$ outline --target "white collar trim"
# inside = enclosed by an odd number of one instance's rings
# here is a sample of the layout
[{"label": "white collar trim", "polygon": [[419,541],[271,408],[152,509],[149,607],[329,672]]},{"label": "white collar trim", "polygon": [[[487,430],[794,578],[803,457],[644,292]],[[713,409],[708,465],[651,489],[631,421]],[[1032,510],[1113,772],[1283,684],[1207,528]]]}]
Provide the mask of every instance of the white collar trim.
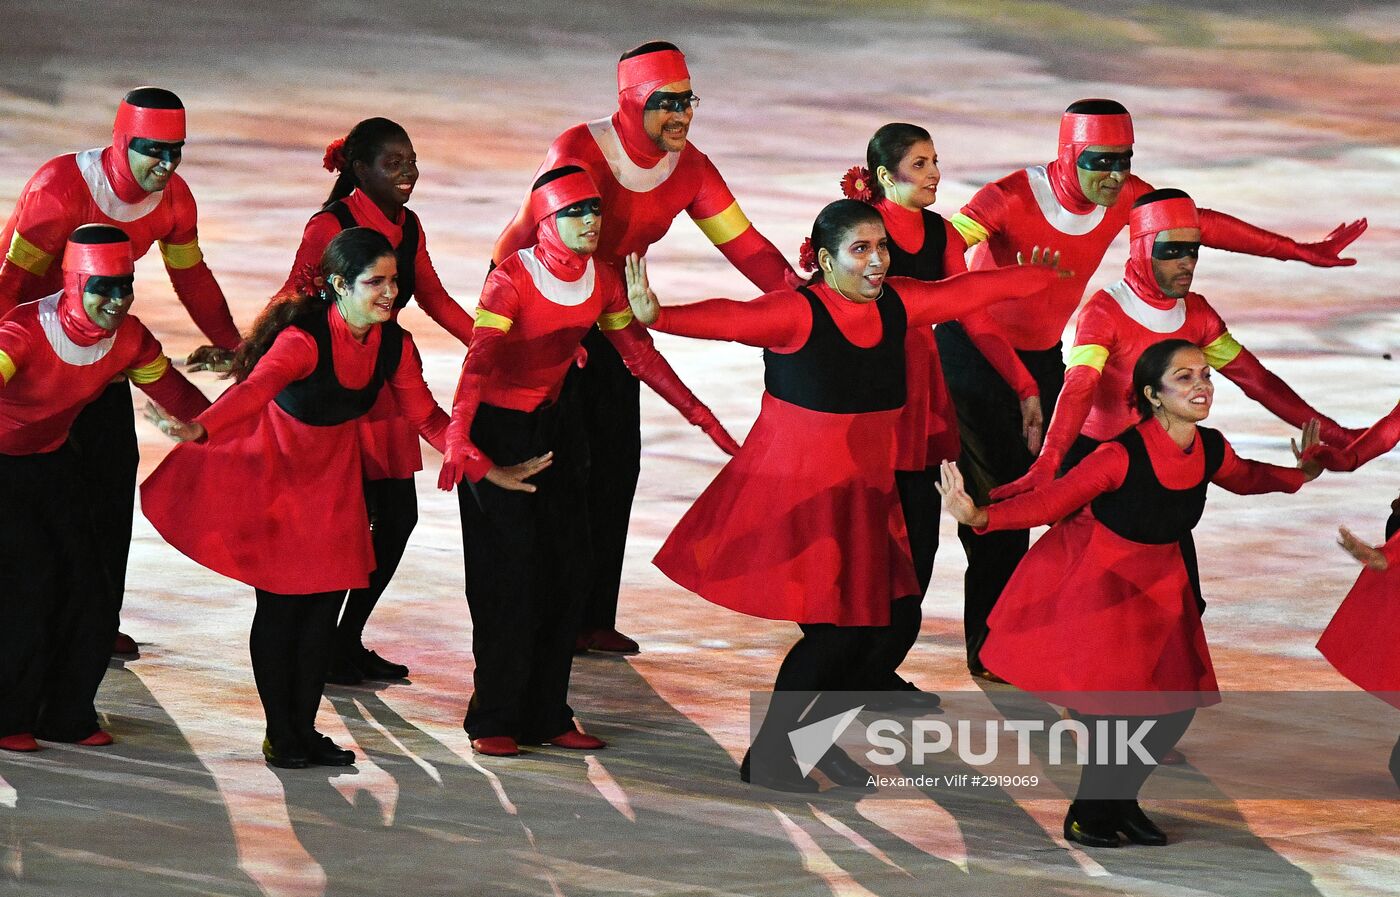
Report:
[{"label": "white collar trim", "polygon": [[1161,309],[1143,300],[1127,285],[1124,279],[1105,287],[1105,291],[1116,301],[1127,316],[1152,332],[1166,334],[1178,331],[1186,321],[1186,298],[1177,299],[1170,309]]},{"label": "white collar trim", "polygon": [[644,168],[636,164],[626,152],[610,117],[586,123],[588,128],[615,178],[621,186],[633,192],[645,193],[651,191],[665,182],[676,169],[680,156],[680,152],[669,152],[652,168]]},{"label": "white collar trim", "polygon": [[131,222],[146,216],[158,206],[163,196],[163,191],[152,192],[136,204],[127,203],[119,198],[110,184],[101,164],[101,158],[104,148],[95,148],[76,153],[76,162],[91,195],[98,208],[111,219],[122,222]]},{"label": "white collar trim", "polygon": [[51,347],[60,360],[70,365],[83,366],[94,364],[106,356],[113,346],[116,333],[90,346],[80,346],[72,341],[63,330],[59,320],[58,304],[62,291],[38,300],[38,316],[40,324]]},{"label": "white collar trim", "polygon": [[1068,235],[1077,236],[1087,234],[1096,228],[1103,219],[1106,211],[1104,207],[1096,205],[1092,211],[1082,215],[1074,213],[1064,208],[1056,197],[1052,189],[1045,165],[1037,165],[1025,169],[1033,195],[1040,210],[1048,223],[1057,230]]},{"label": "white collar trim", "polygon": [[549,301],[558,305],[571,307],[580,305],[587,301],[594,291],[595,280],[593,262],[591,257],[587,260],[584,273],[575,281],[562,280],[553,275],[536,256],[532,248],[518,250],[517,254],[537,290]]}]

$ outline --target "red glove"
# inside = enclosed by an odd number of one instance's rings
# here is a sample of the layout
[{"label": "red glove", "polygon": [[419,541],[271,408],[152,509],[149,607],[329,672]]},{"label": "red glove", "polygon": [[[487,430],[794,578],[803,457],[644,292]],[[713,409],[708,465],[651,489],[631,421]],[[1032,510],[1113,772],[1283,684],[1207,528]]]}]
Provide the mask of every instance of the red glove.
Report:
[{"label": "red glove", "polygon": [[696,424],[706,435],[710,437],[716,446],[727,455],[732,456],[738,452],[741,446],[727,431],[710,409],[702,404],[697,403],[698,407],[694,418],[690,418],[692,423]]},{"label": "red glove", "polygon": [[1320,443],[1313,446],[1303,453],[1300,460],[1304,462],[1311,461],[1316,461],[1321,464],[1324,469],[1335,472],[1352,472],[1361,464],[1356,454],[1347,448],[1337,448],[1330,445]]},{"label": "red glove", "polygon": [[1366,218],[1338,226],[1321,241],[1314,243],[1300,243],[1286,236],[1266,231],[1231,216],[1208,209],[1200,209],[1200,215],[1203,243],[1212,247],[1264,257],[1286,260],[1299,260],[1318,267],[1350,266],[1356,263],[1355,259],[1340,257],[1340,253],[1366,230],[1368,223]]}]

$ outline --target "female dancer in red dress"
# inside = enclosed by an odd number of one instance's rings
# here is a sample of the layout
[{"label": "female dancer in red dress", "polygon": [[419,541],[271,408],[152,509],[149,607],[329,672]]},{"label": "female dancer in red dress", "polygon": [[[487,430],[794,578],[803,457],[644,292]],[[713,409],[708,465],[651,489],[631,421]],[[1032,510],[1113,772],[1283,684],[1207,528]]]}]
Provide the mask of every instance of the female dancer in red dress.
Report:
[{"label": "female dancer in red dress", "polygon": [[[644,261],[629,259],[629,298],[638,319],[657,330],[699,338],[732,340],[764,349],[765,389],[761,412],[742,449],[684,515],[654,560],[673,581],[717,604],[754,616],[798,622],[803,636],[788,653],[776,678],[774,701],[754,745],[758,757],[740,767],[743,779],[785,790],[814,791],[818,786],[796,763],[785,738],[807,702],[789,693],[863,688],[889,670],[876,660],[883,639],[890,637],[891,602],[918,593],[893,475],[895,427],[905,401],[905,330],[959,317],[991,303],[1043,289],[1057,274],[1053,267],[1038,265],[956,276],[936,283],[888,277],[887,236],[879,213],[868,205],[847,199],[829,204],[816,218],[804,261],[822,272],[802,288],[773,291],[746,303],[721,298],[663,310],[647,287]],[[836,783],[864,789],[868,776],[861,766],[835,748],[816,767]],[[831,714],[840,698],[826,694],[808,714],[813,720]]]},{"label": "female dancer in red dress", "polygon": [[589,537],[585,475],[588,459],[581,418],[589,409],[560,396],[566,374],[585,335],[596,324],[631,370],[731,455],[738,447],[711,412],[692,395],[655,348],[645,330],[633,323],[621,280],[610,266],[593,263],[605,214],[595,182],[581,166],[562,166],[538,177],[531,194],[537,230],[534,245],[503,258],[488,277],[456,395],[440,486],[450,490],[465,476],[471,485],[460,490],[467,595],[473,622],[474,692],[463,724],[477,753],[499,756],[517,755],[520,741],[583,749],[602,748],[605,742],[577,730],[567,698],[573,651],[584,603]]},{"label": "female dancer in red dress", "polygon": [[96,746],[113,741],[100,727],[92,701],[105,672],[116,628],[116,616],[103,606],[110,587],[107,568],[100,561],[103,542],[121,535],[94,526],[93,507],[100,502],[69,439],[77,416],[122,374],[158,401],[191,417],[209,406],[207,400],[172,367],[146,326],[127,313],[133,300],[133,261],[130,241],[119,228],[100,224],[81,226],[72,233],[62,257],[62,290],[53,296],[18,306],[0,319],[0,503],[7,523],[0,545],[0,749],[37,751],[36,737]]},{"label": "female dancer in red dress", "polygon": [[[396,252],[399,275],[393,320],[412,298],[437,323],[466,345],[471,338],[472,318],[445,290],[433,266],[418,216],[406,206],[418,178],[416,153],[403,127],[383,117],[363,120],[326,149],[325,167],[339,174],[326,202],[307,224],[283,293],[292,291],[305,270],[315,270],[329,241],[344,229],[359,226],[372,228],[386,237]],[[400,413],[391,390],[381,390],[376,405],[360,421],[362,445],[365,449],[365,500],[370,516],[376,563],[368,587],[350,591],[337,630],[336,650],[326,681],[354,685],[365,679],[396,679],[410,675],[406,665],[388,661],[363,646],[363,632],[368,618],[395,573],[418,518],[413,473],[423,468],[417,428]]]},{"label": "female dancer in red dress", "polygon": [[[142,511],[168,542],[198,563],[256,588],[257,603],[250,643],[255,678],[267,719],[266,760],[276,766],[349,765],[355,756],[314,731],[337,618],[346,591],[366,587],[375,561],[362,485],[364,456],[359,420],[373,408],[383,387],[393,389],[400,410],[439,449],[448,420],[424,384],[418,355],[409,334],[392,321],[397,262],[388,240],[370,228],[351,228],[337,235],[326,248],[320,268],[326,285],[274,302],[265,310],[234,360],[234,375],[240,382],[189,424],[151,410],[153,421],[181,443],[142,485]],[[209,508],[223,509],[213,523],[206,518]]]},{"label": "female dancer in red dress", "polygon": [[[1295,490],[1322,470],[1317,461],[1300,461],[1300,470],[1239,459],[1219,432],[1197,425],[1209,415],[1213,394],[1209,365],[1200,348],[1183,339],[1159,341],[1143,353],[1134,369],[1132,393],[1142,422],[1097,449],[1061,479],[1005,502],[979,508],[964,490],[962,477],[952,464],[944,464],[940,489],[946,507],[960,522],[981,532],[1055,524],[1027,553],[989,619],[990,633],[982,652],[987,664],[1012,684],[1070,708],[1094,732],[1101,724],[1111,734],[1117,721],[1154,722],[1141,742],[1156,763],[1178,741],[1199,707],[1218,702],[1218,690],[1192,588],[1178,542],[1200,519],[1210,482],[1242,495]],[[1130,757],[1128,765],[1086,764],[1063,827],[1066,839],[1097,847],[1117,847],[1119,830],[1136,844],[1165,845],[1167,836],[1142,812],[1135,798],[1153,767]],[[1317,442],[1316,422],[1304,429],[1303,449]],[[1090,755],[1100,751],[1091,733]]]}]

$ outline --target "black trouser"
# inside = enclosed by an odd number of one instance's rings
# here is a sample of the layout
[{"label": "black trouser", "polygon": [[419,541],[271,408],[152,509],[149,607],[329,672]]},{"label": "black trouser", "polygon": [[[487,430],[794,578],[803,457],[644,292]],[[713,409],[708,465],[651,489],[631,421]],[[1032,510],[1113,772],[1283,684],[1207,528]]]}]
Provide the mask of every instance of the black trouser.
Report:
[{"label": "black trouser", "polygon": [[310,747],[334,642],[335,624],[346,591],[342,590],[303,595],[283,595],[258,589],[256,593],[257,606],[250,633],[249,646],[256,686],[265,712],[267,737],[278,752],[304,750]]},{"label": "black trouser", "polygon": [[368,480],[364,482],[364,493],[370,524],[377,568],[371,573],[367,588],[350,590],[337,630],[337,641],[341,650],[357,648],[362,644],[364,627],[376,604],[396,572],[418,518],[414,478],[410,477],[403,479]]},{"label": "black trouser", "polygon": [[[792,750],[787,738],[789,732],[803,724],[821,720],[850,709],[849,693],[866,687],[873,674],[886,672],[885,668],[872,669],[881,640],[887,637],[886,627],[852,627],[824,624],[799,624],[803,635],[790,649],[778,671],[770,704],[754,743],[767,757],[791,757]],[[812,693],[823,693],[812,702]]]},{"label": "black trouser", "polygon": [[918,471],[895,471],[895,481],[907,530],[920,594],[897,599],[891,605],[891,622],[885,635],[878,640],[872,660],[872,669],[878,671],[868,687],[874,689],[900,689],[904,684],[896,672],[917,640],[922,622],[921,603],[928,589],[938,548],[941,500],[936,488],[939,472],[937,466]]},{"label": "black trouser", "polygon": [[1400,498],[1397,498],[1392,504],[1392,512],[1387,521],[1385,531],[1387,541],[1394,536],[1396,532],[1400,531]]},{"label": "black trouser", "polygon": [[75,451],[67,444],[54,452],[23,456],[0,456],[0,511],[6,519],[0,543],[0,736],[31,732],[54,740],[79,741],[99,728],[93,702],[110,657],[116,619],[109,602],[112,591],[105,567],[98,561],[100,540],[88,509],[92,498]]},{"label": "black trouser", "polygon": [[482,404],[471,429],[472,441],[499,466],[509,466],[553,450],[553,464],[530,480],[537,492],[507,491],[484,480],[458,487],[462,519],[467,598],[473,622],[474,692],[463,724],[470,737],[510,736],[523,741],[546,740],[573,729],[573,713],[566,699],[583,598],[581,562],[587,558],[588,522],[584,482],[587,455],[573,408],[555,403],[527,413]]},{"label": "black trouser", "polygon": [[[950,321],[934,329],[947,385],[957,411],[962,447],[959,465],[969,494],[980,506],[988,503],[990,490],[1025,475],[1033,461],[1022,434],[1020,400],[970,340],[961,325]],[[999,531],[977,536],[969,526],[959,525],[959,537],[967,555],[964,620],[968,666],[975,670],[983,669],[978,655],[987,635],[986,620],[1008,580],[1029,547],[1029,530]],[[1060,345],[1041,351],[1021,351],[1017,353],[1037,383],[1047,425],[1061,389],[1065,372]]]},{"label": "black trouser", "polygon": [[631,510],[639,476],[641,448],[639,382],[627,370],[617,351],[595,326],[582,341],[590,357],[583,370],[571,367],[565,389],[566,401],[577,406],[591,461],[587,482],[588,526],[591,537],[591,555],[584,559],[587,588],[585,592],[581,629],[615,629],[621,577]]},{"label": "black trouser", "polygon": [[70,441],[77,454],[82,476],[87,484],[94,530],[101,535],[95,557],[104,565],[112,592],[106,600],[107,612],[112,615],[114,637],[123,600],[134,513],[135,493],[139,458],[130,383],[123,380],[111,384],[77,415],[70,432]]},{"label": "black trouser", "polygon": [[[1088,764],[1083,767],[1078,790],[1071,808],[1081,822],[1107,822],[1115,816],[1114,803],[1136,800],[1142,786],[1156,767],[1140,760],[1130,748],[1122,750],[1127,763],[1117,764],[1120,741],[1126,741],[1141,724],[1151,721],[1153,726],[1138,742],[1157,763],[1175,746],[1191,723],[1195,713],[1194,709],[1161,716],[1113,717],[1086,715],[1073,712],[1073,717],[1086,725],[1090,734],[1088,741]],[[1100,746],[1098,738],[1100,721],[1106,726],[1106,763],[1098,763]],[[1119,723],[1127,727],[1120,732]]]}]

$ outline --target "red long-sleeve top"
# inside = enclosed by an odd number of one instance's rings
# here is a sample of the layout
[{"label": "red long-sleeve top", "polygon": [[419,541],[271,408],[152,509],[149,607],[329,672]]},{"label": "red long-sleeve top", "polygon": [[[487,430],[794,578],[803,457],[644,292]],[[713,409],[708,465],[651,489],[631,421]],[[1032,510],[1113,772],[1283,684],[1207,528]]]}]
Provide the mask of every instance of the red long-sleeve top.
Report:
[{"label": "red long-sleeve top", "polygon": [[124,202],[114,191],[109,173],[115,151],[109,147],[59,156],[44,164],[27,182],[1,237],[6,253],[0,265],[0,313],[62,289],[61,257],[70,234],[81,224],[100,223],[119,227],[129,236],[134,257],[141,258],[157,241],[178,300],[184,305],[197,327],[213,344],[228,349],[236,348],[241,339],[221,290],[203,257],[197,238],[197,208],[188,186],[180,174],[172,174],[165,188],[134,203]]},{"label": "red long-sleeve top", "polygon": [[180,372],[171,366],[158,341],[138,319],[128,313],[112,336],[92,346],[79,346],[66,336],[57,317],[57,294],[42,300],[21,305],[0,319],[0,448],[0,454],[23,455],[54,451],[64,443],[79,412],[105,389],[115,377],[123,374],[158,403],[183,419],[190,419],[209,407],[209,401]]},{"label": "red long-sleeve top", "polygon": [[[414,261],[415,284],[413,297],[428,316],[464,344],[469,343],[473,325],[471,316],[446,291],[433,265],[427,249],[427,238],[420,221],[418,243]],[[294,291],[300,272],[307,269],[317,270],[326,246],[343,228],[332,212],[321,212],[312,216],[306,226],[288,278],[282,289],[283,294]],[[358,224],[376,230],[387,238],[396,249],[403,239],[403,222],[406,212],[401,211],[398,221],[390,221],[373,201],[356,187],[343,201]]]},{"label": "red long-sleeve top", "polygon": [[528,412],[558,397],[566,374],[582,338],[595,323],[617,349],[629,370],[680,411],[690,422],[699,424],[712,418],[656,349],[648,333],[633,320],[622,283],[612,268],[589,263],[583,275],[574,283],[554,277],[531,250],[520,250],[498,264],[487,279],[453,405],[452,442],[463,444],[465,473],[472,482],[479,482],[495,463],[470,441],[470,430],[480,403]]},{"label": "red long-sleeve top", "polygon": [[[319,354],[314,336],[297,327],[288,327],[279,333],[271,346],[246,379],[227,390],[214,404],[195,419],[205,427],[209,440],[215,440],[230,427],[262,412],[287,385],[311,375],[315,369]],[[444,436],[450,418],[436,403],[424,380],[420,357],[409,333],[404,331],[402,357],[393,375],[386,379],[386,386],[392,390],[405,417],[417,427],[427,441],[441,452],[445,447]],[[338,313],[332,312],[327,316],[330,323],[333,364],[337,380],[348,389],[360,389],[367,385],[372,377],[379,350],[381,330],[377,327],[371,328],[364,342],[357,340]]]},{"label": "red long-sleeve top", "polygon": [[[1127,450],[1118,442],[1108,442],[1098,448],[1065,476],[1032,491],[987,507],[988,521],[977,531],[1018,530],[1053,523],[1084,506],[1100,495],[1119,489],[1125,481],[1129,462]],[[1154,419],[1139,425],[1156,478],[1168,489],[1185,490],[1200,484],[1205,472],[1205,455],[1198,432],[1189,449],[1181,449]],[[1307,479],[1302,470],[1239,458],[1226,440],[1223,462],[1211,482],[1237,494],[1259,494],[1273,492],[1296,492]]]},{"label": "red long-sleeve top", "polygon": [[1388,452],[1400,444],[1400,403],[1389,414],[1379,420],[1344,449],[1352,462],[1351,470]]},{"label": "red long-sleeve top", "polygon": [[[689,141],[681,152],[667,154],[656,164],[642,164],[632,158],[618,135],[616,116],[570,127],[552,143],[536,175],[565,164],[577,164],[589,173],[601,194],[603,221],[598,248],[593,257],[601,265],[620,271],[627,254],[642,253],[662,238],[680,212],[686,212],[736,269],[762,290],[782,289],[792,268],[777,250],[748,220],[715,165]],[[536,227],[528,196],[519,213],[497,240],[492,256],[496,264],[536,242]]]}]

